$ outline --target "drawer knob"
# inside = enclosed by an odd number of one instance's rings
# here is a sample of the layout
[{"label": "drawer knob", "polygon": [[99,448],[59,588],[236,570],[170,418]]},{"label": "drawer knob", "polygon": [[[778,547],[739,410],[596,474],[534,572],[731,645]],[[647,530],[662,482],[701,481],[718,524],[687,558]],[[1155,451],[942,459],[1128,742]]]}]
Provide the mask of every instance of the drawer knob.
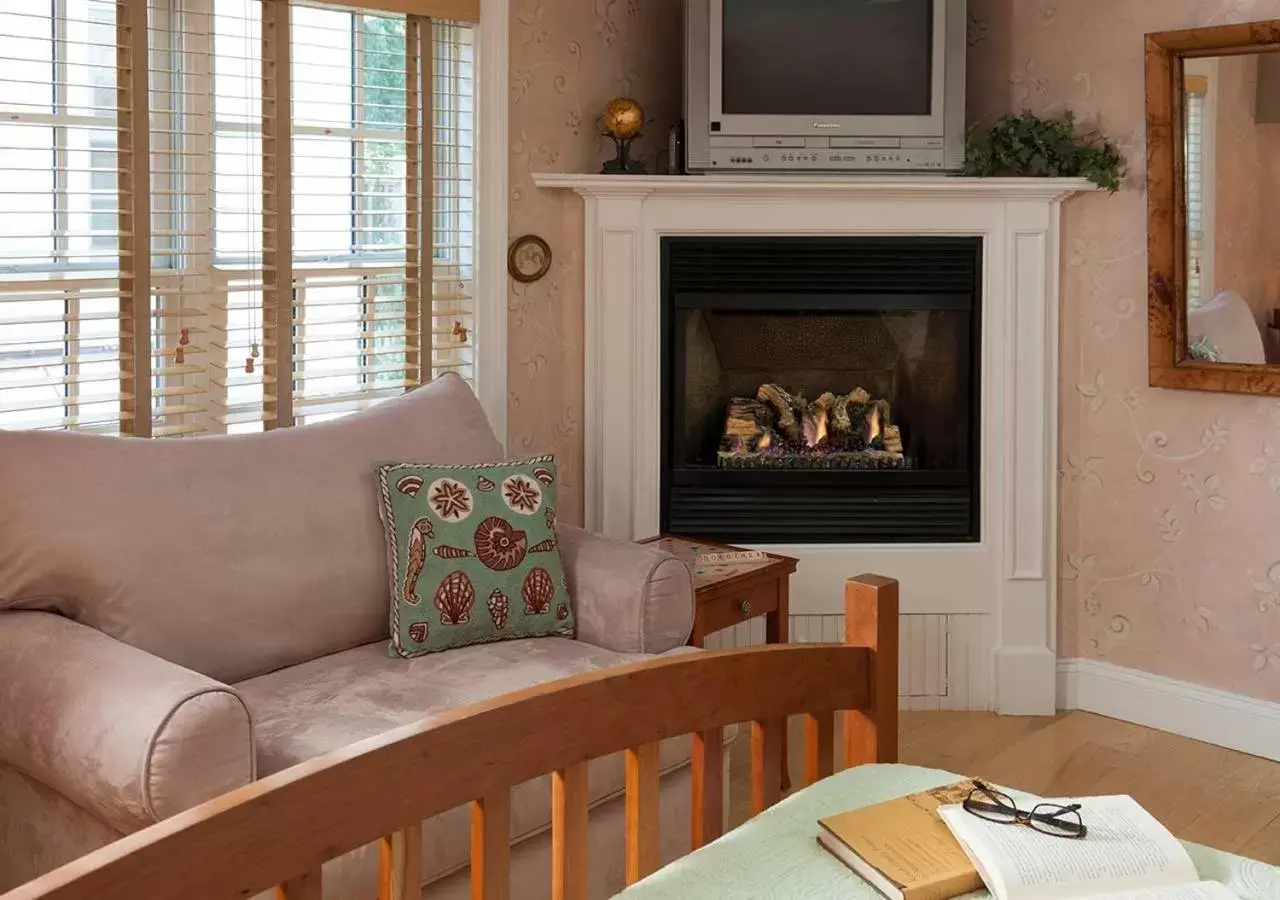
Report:
[{"label": "drawer knob", "polygon": [[750,599],[744,599],[739,604],[740,611],[744,616],[750,613],[752,606]]}]

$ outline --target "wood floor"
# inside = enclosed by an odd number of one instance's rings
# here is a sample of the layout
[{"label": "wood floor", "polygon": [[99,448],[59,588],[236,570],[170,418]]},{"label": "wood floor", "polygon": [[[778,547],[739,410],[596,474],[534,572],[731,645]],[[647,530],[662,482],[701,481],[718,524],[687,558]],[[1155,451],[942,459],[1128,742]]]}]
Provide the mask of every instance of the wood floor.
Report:
[{"label": "wood floor", "polygon": [[[1070,712],[1054,718],[1000,717],[992,714],[964,712],[904,712],[901,717],[900,750],[902,762],[975,776],[1043,796],[1070,796],[1126,793],[1132,795],[1178,837],[1280,866],[1280,764],[1215,746],[1082,712]],[[749,745],[743,734],[731,748],[731,821],[736,824],[746,819],[749,791]],[[802,773],[803,731],[799,719],[790,722],[788,746],[793,780],[798,784]]]}]

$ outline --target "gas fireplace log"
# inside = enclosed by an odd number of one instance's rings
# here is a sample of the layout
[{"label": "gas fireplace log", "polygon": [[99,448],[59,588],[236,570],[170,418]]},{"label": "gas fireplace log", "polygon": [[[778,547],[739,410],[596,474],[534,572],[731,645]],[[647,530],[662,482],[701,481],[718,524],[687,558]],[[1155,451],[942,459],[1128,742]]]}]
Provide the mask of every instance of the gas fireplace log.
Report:
[{"label": "gas fireplace log", "polygon": [[720,468],[759,469],[891,469],[912,468],[912,462],[904,456],[901,432],[891,421],[891,403],[884,399],[875,400],[861,387],[843,395],[825,391],[813,402],[772,382],[759,386],[756,399],[735,396],[726,406],[725,425],[717,457]]},{"label": "gas fireplace log", "polygon": [[777,384],[764,384],[759,387],[756,400],[771,407],[775,415],[777,428],[785,438],[795,443],[800,443],[804,440],[802,421],[807,406],[802,398],[794,396]]},{"label": "gas fireplace log", "polygon": [[903,454],[903,447],[900,430],[898,426],[886,426],[884,429],[884,446],[885,452],[897,455]]},{"label": "gas fireplace log", "polygon": [[863,388],[857,388],[849,394],[837,396],[831,395],[832,399],[829,403],[830,429],[833,437],[843,441],[860,436],[856,432],[862,425],[853,418],[858,414],[858,409],[870,403],[870,396]]},{"label": "gas fireplace log", "polygon": [[752,399],[738,397],[730,400],[727,407],[722,449],[732,452],[756,452],[766,449],[778,441],[778,435],[770,426],[774,417],[771,408]]},{"label": "gas fireplace log", "polygon": [[737,397],[731,399],[727,405],[726,416],[725,435],[743,438],[757,438],[767,427],[773,417],[769,407],[752,399]]}]

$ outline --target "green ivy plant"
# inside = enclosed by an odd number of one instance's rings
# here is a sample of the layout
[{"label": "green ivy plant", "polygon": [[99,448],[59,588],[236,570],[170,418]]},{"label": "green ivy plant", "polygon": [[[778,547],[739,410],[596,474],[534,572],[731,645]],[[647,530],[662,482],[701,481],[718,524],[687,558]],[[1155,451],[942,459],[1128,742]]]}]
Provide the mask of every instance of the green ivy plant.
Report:
[{"label": "green ivy plant", "polygon": [[1075,115],[1069,111],[1056,120],[1046,120],[1028,112],[1000,117],[985,134],[971,133],[967,146],[965,174],[983,177],[1015,176],[1020,177],[1083,177],[1114,194],[1125,174],[1125,160],[1112,142],[1093,133],[1078,134]]}]

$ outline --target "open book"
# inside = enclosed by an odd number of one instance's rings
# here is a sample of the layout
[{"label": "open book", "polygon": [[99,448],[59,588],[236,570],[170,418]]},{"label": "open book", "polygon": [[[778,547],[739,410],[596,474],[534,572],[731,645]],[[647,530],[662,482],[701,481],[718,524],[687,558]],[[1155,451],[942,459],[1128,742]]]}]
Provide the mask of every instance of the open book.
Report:
[{"label": "open book", "polygon": [[1062,804],[1081,803],[1080,813],[1088,830],[1084,839],[1069,839],[1047,835],[1025,826],[990,822],[965,812],[960,804],[941,807],[939,813],[972,861],[995,900],[1240,900],[1223,884],[1199,881],[1195,866],[1180,842],[1130,796],[1112,796],[1048,801]]}]

